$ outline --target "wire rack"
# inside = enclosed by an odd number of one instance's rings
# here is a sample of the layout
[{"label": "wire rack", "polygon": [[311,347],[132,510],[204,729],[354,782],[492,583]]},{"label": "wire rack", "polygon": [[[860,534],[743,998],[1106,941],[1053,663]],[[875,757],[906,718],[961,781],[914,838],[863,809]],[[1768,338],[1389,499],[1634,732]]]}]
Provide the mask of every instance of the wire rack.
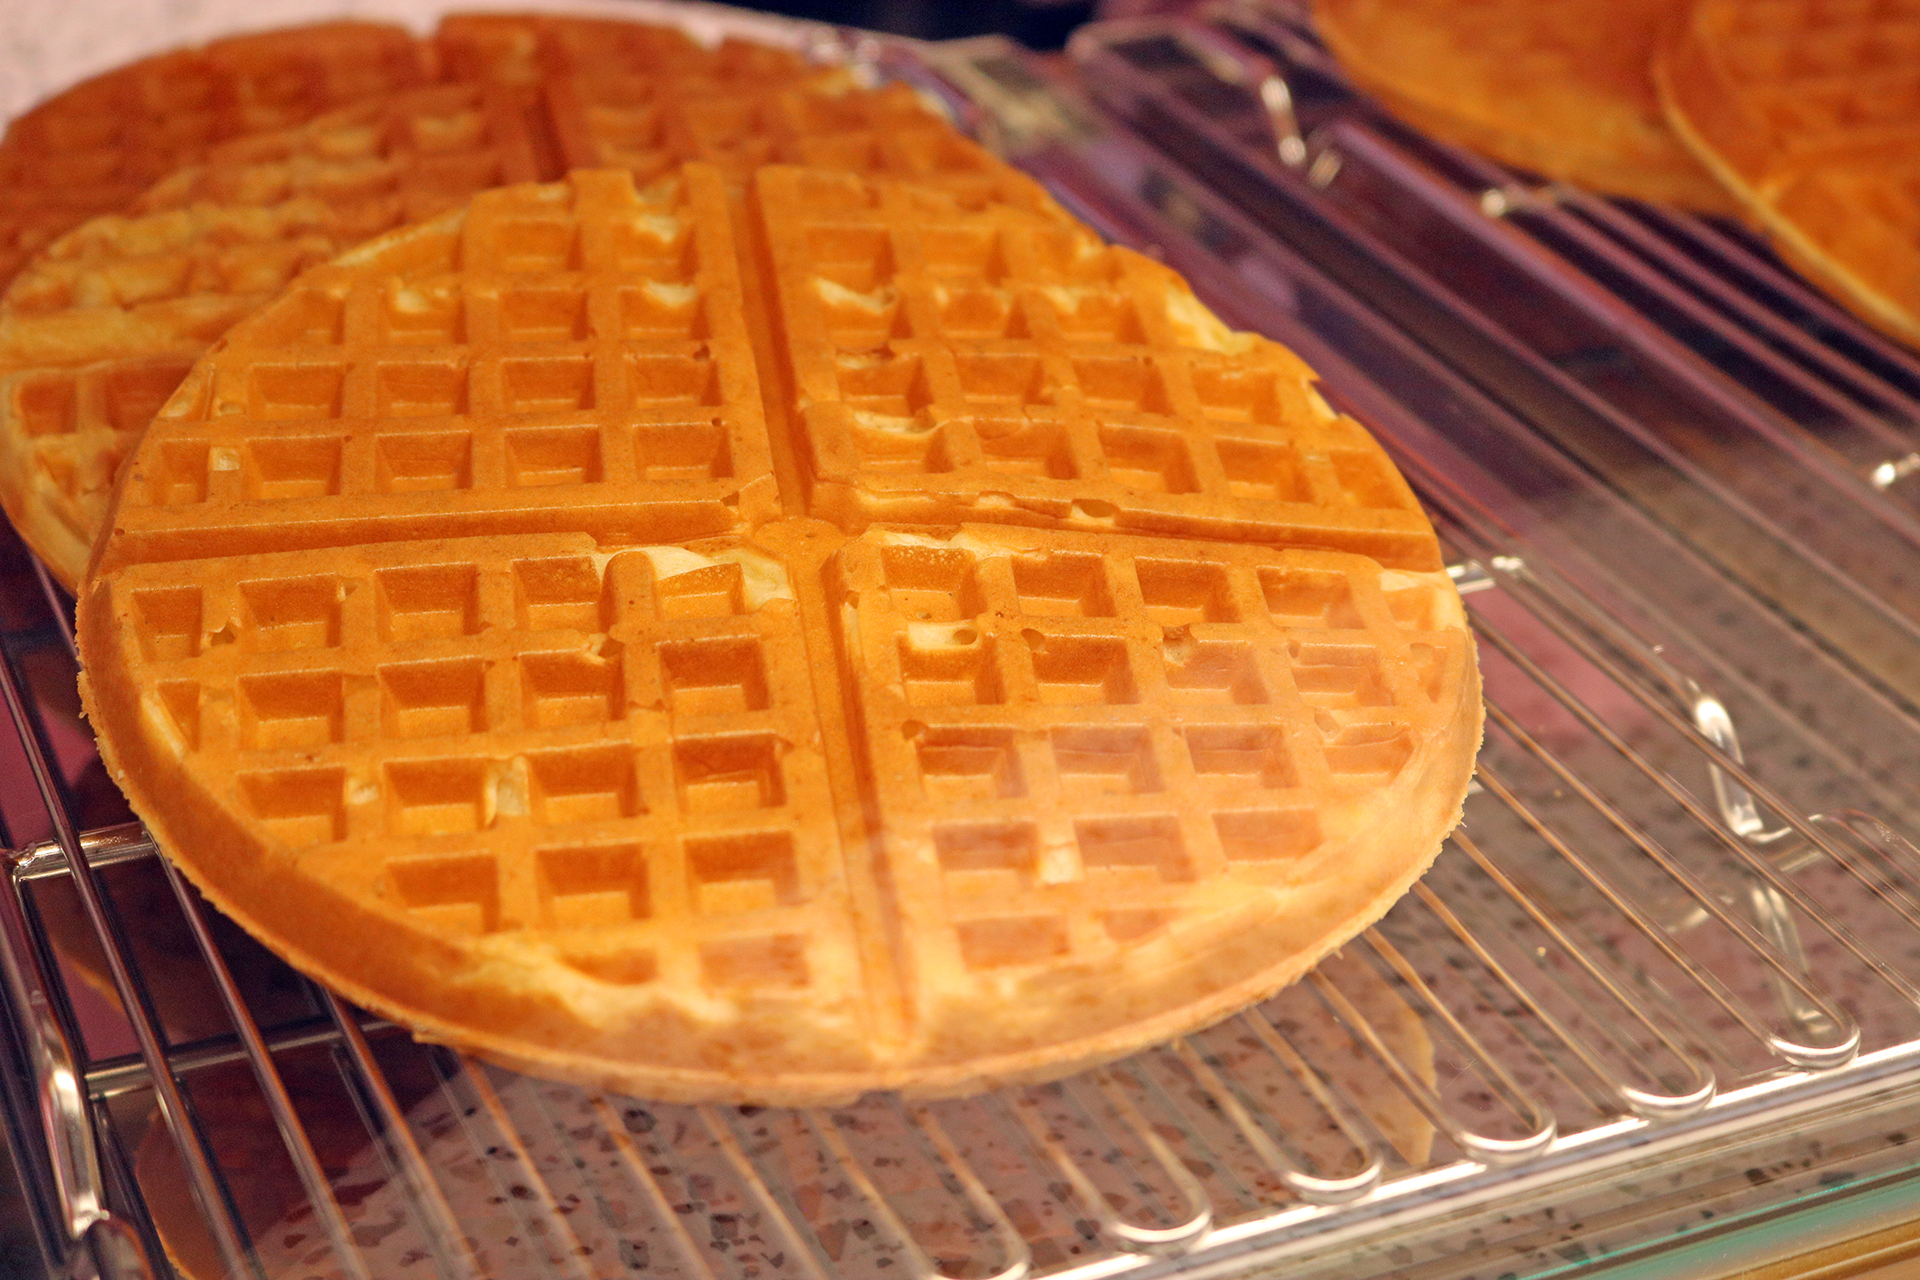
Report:
[{"label": "wire rack", "polygon": [[20,741],[0,758],[9,892],[0,894],[8,1136],[29,1231],[15,1253],[48,1273],[343,1276],[1062,1277],[1263,1272],[1299,1277],[1560,1275],[1679,1250],[1810,1204],[1857,1223],[1916,1175],[1906,1127],[1920,1094],[1920,744],[1916,516],[1906,478],[1920,466],[1920,362],[1855,325],[1727,228],[1535,185],[1402,132],[1351,96],[1288,11],[1234,8],[1201,21],[1093,29],[1075,51],[1100,104],[1005,44],[862,47],[860,57],[936,88],[1096,225],[1166,256],[1225,314],[1294,344],[1389,444],[1434,516],[1481,645],[1489,734],[1465,823],[1428,877],[1376,927],[1280,997],[1201,1034],[1057,1085],[925,1104],[876,1095],[846,1108],[799,1111],[663,1105],[524,1078],[415,1041],[288,971],[200,901],[126,818],[76,718],[69,604],[16,544],[0,552],[0,686]]}]

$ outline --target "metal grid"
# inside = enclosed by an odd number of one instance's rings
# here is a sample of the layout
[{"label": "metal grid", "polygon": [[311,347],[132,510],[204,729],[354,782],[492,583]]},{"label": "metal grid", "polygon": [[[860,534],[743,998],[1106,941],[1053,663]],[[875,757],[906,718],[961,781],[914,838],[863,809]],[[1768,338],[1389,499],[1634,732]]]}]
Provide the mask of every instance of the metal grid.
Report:
[{"label": "metal grid", "polygon": [[[1920,854],[1915,847],[1920,721],[1897,676],[1917,648],[1867,652],[1807,623],[1808,604],[1725,550],[1726,531],[1750,529],[1752,500],[1689,471],[1690,522],[1575,448],[1558,401],[1529,401],[1443,341],[1462,320],[1415,324],[1212,194],[1232,182],[1192,176],[1070,103],[1029,66],[1013,87],[1057,106],[1012,146],[1090,218],[1159,248],[1226,310],[1302,348],[1394,447],[1438,523],[1480,639],[1489,697],[1489,738],[1466,824],[1414,895],[1306,982],[1225,1025],[1060,1085],[922,1105],[879,1096],[845,1108],[804,1112],[659,1105],[521,1078],[411,1041],[286,971],[209,911],[131,828],[86,829],[100,783],[59,687],[73,674],[64,603],[14,547],[2,562],[13,583],[0,679],[44,813],[9,812],[10,893],[0,895],[12,1037],[36,1094],[8,1099],[48,1265],[129,1275],[172,1258],[193,1273],[430,1275],[949,1276],[1200,1274],[1284,1264],[1289,1276],[1530,1274],[1649,1249],[1806,1198],[1857,1196],[1909,1173],[1912,1160],[1889,1136],[1920,1094]],[[1721,230],[1590,201],[1583,226],[1623,219],[1655,240],[1608,232],[1640,275],[1687,282],[1690,297],[1859,411],[1847,440],[1889,443],[1817,474],[1883,526],[1911,429],[1876,387],[1920,389],[1920,365],[1844,321]],[[1271,153],[1318,217],[1354,223],[1324,159],[1378,142],[1398,199],[1434,170],[1384,126],[1350,113],[1347,133]],[[1265,14],[1180,40],[1243,58],[1283,52],[1299,32]],[[1565,378],[1575,402],[1656,440],[1658,432],[1519,340],[1506,352]],[[1815,449],[1784,412],[1740,446],[1755,471]],[[82,1031],[83,973],[105,978],[129,1018],[119,1036]],[[1839,575],[1879,640],[1902,640],[1885,584]],[[1752,266],[1677,272],[1661,246],[1696,240]],[[1593,275],[1562,254],[1541,278],[1584,304]],[[1675,333],[1646,333],[1643,350],[1679,366],[1699,357]],[[937,69],[1011,78],[992,48]],[[1819,547],[1787,530],[1784,565],[1822,564]],[[1832,341],[1802,351],[1807,315],[1825,313]],[[1751,384],[1701,379],[1712,396],[1757,396]],[[1242,75],[1268,129],[1275,96]],[[1484,191],[1534,195],[1504,174]]]}]

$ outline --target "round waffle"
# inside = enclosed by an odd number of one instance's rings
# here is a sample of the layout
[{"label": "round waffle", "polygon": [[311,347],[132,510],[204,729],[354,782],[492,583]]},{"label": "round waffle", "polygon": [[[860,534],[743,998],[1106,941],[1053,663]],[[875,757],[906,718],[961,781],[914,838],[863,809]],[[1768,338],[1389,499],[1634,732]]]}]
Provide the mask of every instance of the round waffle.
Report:
[{"label": "round waffle", "polygon": [[1674,203],[1714,213],[1735,211],[1733,200],[1667,129],[1647,71],[1656,36],[1677,0],[1624,0],[1600,5],[1574,0],[1314,0],[1314,19],[1319,32],[1356,84],[1418,128],[1520,167],[1613,194]]},{"label": "round waffle", "polygon": [[1171,272],[1045,213],[852,174],[768,168],[740,207],[718,168],[694,165],[638,194],[627,173],[582,171],[561,185],[504,189],[312,270],[205,356],[148,430],[125,474],[80,607],[85,699],[110,764],[152,832],[217,904],[308,972],[418,1030],[512,1065],[662,1098],[822,1101],[885,1086],[935,1094],[1061,1074],[1175,1035],[1270,993],[1376,917],[1421,873],[1459,812],[1480,728],[1474,653],[1432,532],[1378,444],[1318,400],[1305,367],[1273,343],[1224,330]]},{"label": "round waffle", "polygon": [[1655,65],[1656,82],[1672,126],[1793,264],[1871,322],[1909,342],[1920,343],[1920,210],[1914,196],[1920,173],[1914,157],[1920,134],[1920,51],[1915,48],[1911,12],[1839,11],[1806,4],[1755,6],[1719,0],[1694,2],[1662,42]]},{"label": "round waffle", "polygon": [[[862,90],[843,73],[788,66],[743,84],[732,61],[715,56],[675,73],[557,72],[529,84],[519,75],[374,96],[298,128],[237,138],[146,191],[125,214],[102,216],[69,233],[35,258],[0,299],[0,505],[59,581],[76,591],[121,459],[192,363],[230,324],[268,300],[301,270],[382,231],[434,215],[493,185],[556,178],[573,168],[619,166],[649,180],[692,158],[716,162],[739,184],[768,159],[912,176],[978,200],[996,198],[1051,209],[1041,189],[958,135],[903,87]],[[449,20],[441,40],[476,39],[472,20]],[[498,34],[503,22],[489,19],[481,29]]]}]

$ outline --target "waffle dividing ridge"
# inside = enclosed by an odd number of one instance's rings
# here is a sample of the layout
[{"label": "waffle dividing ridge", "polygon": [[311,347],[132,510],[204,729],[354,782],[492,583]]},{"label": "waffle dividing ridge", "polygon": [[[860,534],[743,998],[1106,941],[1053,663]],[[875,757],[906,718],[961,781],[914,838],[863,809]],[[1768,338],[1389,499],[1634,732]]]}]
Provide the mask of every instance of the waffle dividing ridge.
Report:
[{"label": "waffle dividing ridge", "polygon": [[[1006,262],[1052,244],[1061,263],[1122,262],[1060,288],[1080,288],[1072,314],[1208,338],[1100,358],[1158,373],[1204,357],[1262,410],[1212,424],[1192,413],[1193,443],[1292,446],[1334,475],[1393,475],[1377,443],[1315,406],[1299,370],[1263,340],[1228,334],[1175,282],[1071,237],[1047,214],[888,179],[769,167],[745,200],[717,167],[692,164],[647,189],[617,170],[480,194],[463,210],[386,236],[308,273],[204,357],[138,444],[80,604],[83,692],[110,765],[154,834],[220,908],[354,1000],[505,1065],[662,1098],[818,1102],[884,1087],[939,1094],[1058,1075],[1172,1037],[1270,993],[1384,911],[1425,867],[1458,814],[1479,735],[1478,680],[1460,606],[1417,508],[1328,503],[1300,546],[1291,495],[1245,518],[1258,537],[1143,493],[1125,510],[1216,537],[1072,529],[1075,516],[966,524],[942,509],[872,521],[818,483],[778,491],[774,461],[810,448],[814,353],[786,294],[841,299],[844,260],[782,257],[788,229],[821,243],[886,211],[888,236],[993,227]],[[968,340],[913,327],[864,348],[930,366],[977,353]],[[580,394],[516,417],[514,385]],[[1332,548],[1342,514],[1382,555]],[[664,306],[676,317],[671,339],[633,325]],[[681,404],[688,387],[719,389],[709,404]],[[1315,453],[1329,437],[1365,463]],[[1149,310],[1148,278],[1171,294]]]},{"label": "waffle dividing ridge", "polygon": [[1314,22],[1322,37],[1358,85],[1417,128],[1526,169],[1614,194],[1678,204],[1711,213],[1733,212],[1736,204],[1666,126],[1647,70],[1657,35],[1679,5],[1675,0],[1642,0],[1594,6],[1578,0],[1474,0],[1409,4],[1402,0],[1314,0]]},{"label": "waffle dividing ridge", "polygon": [[1655,79],[1672,126],[1793,264],[1875,325],[1908,342],[1920,341],[1920,221],[1914,198],[1920,182],[1914,150],[1920,127],[1920,7],[1902,2],[1846,8],[1807,3],[1735,4],[1698,0],[1670,30],[1656,52]]},{"label": "waffle dividing ridge", "polygon": [[[0,299],[0,503],[58,580],[75,590],[104,515],[116,467],[169,387],[161,370],[181,373],[228,326],[272,297],[299,272],[383,231],[433,216],[495,186],[556,178],[575,168],[622,167],[649,182],[696,158],[717,162],[732,182],[744,183],[762,158],[829,160],[838,168],[911,177],[947,188],[977,204],[998,198],[1061,216],[1039,187],[962,138],[903,88],[865,91],[839,71],[788,70],[743,84],[737,75],[695,60],[694,68],[659,74],[556,72],[535,83],[471,81],[370,97],[299,127],[236,138],[150,188],[122,215],[106,215],[70,232],[35,258]],[[136,403],[116,389],[103,400],[93,387],[147,389]]]}]

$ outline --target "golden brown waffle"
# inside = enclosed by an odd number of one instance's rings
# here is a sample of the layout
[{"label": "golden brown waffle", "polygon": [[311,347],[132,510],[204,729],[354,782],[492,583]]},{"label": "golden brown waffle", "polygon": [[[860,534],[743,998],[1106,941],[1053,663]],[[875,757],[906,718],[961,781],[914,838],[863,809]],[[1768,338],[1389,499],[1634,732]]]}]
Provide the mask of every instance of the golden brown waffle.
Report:
[{"label": "golden brown waffle", "polygon": [[1795,265],[1874,324],[1909,342],[1920,342],[1920,167],[1915,148],[1920,139],[1920,13],[1910,5],[1850,8],[1788,2],[1762,5],[1699,0],[1669,30],[1656,59],[1655,78],[1673,128]]},{"label": "golden brown waffle", "polygon": [[120,460],[191,362],[229,325],[268,299],[299,271],[379,232],[433,215],[492,185],[557,177],[572,168],[620,166],[649,181],[689,159],[711,159],[742,184],[762,158],[824,158],[846,168],[915,177],[975,203],[998,199],[1063,217],[1037,185],[961,138],[902,88],[864,91],[837,72],[808,72],[742,86],[736,78],[678,73],[653,77],[557,75],[537,85],[455,84],[376,96],[295,129],[236,138],[145,192],[128,211],[86,223],[40,254],[0,300],[0,504],[59,581],[76,590]]},{"label": "golden brown waffle", "polygon": [[212,143],[241,133],[291,126],[356,97],[425,83],[432,67],[423,44],[400,27],[358,22],[336,22],[225,39],[197,49],[168,52],[107,72],[42,103],[11,123],[0,146],[0,286],[36,251],[85,219],[118,209],[155,181]]},{"label": "golden brown waffle", "polygon": [[75,590],[101,522],[120,460],[199,355],[235,321],[262,305],[304,269],[382,231],[439,213],[492,186],[558,176],[564,165],[538,156],[537,94],[499,87],[449,84],[380,97],[297,129],[247,137],[163,181],[140,198],[129,214],[96,218],[64,236],[32,261],[0,299],[0,506],[59,581]]},{"label": "golden brown waffle", "polygon": [[998,205],[977,211],[898,188],[876,194],[858,180],[793,169],[764,170],[756,189],[765,224],[800,414],[801,455],[815,509],[852,528],[873,521],[953,522],[983,520],[1252,540],[1360,552],[1396,568],[1438,568],[1431,530],[1404,482],[1362,427],[1333,413],[1312,388],[1312,371],[1278,344],[1227,330],[1201,306],[1175,272],[1127,250],[1107,247],[1082,226]]},{"label": "golden brown waffle", "polygon": [[1614,194],[1674,203],[1714,213],[1735,211],[1734,201],[1666,128],[1647,69],[1660,26],[1679,8],[1680,0],[1424,0],[1314,0],[1314,20],[1320,34],[1356,84],[1418,128],[1521,167]]},{"label": "golden brown waffle", "polygon": [[[789,223],[820,241],[869,235],[816,222],[828,191],[841,212],[920,210],[928,225],[1060,229],[1050,218],[1000,206],[969,211],[951,192],[810,171],[766,171],[754,217],[729,218],[720,171],[692,164],[662,190],[635,196],[628,175],[584,172],[553,188],[510,188],[313,270],[209,353],[149,429],[128,469],[80,611],[88,711],[115,772],[154,834],[226,912],[355,1000],[507,1064],[660,1097],[816,1101],[885,1086],[944,1093],[1063,1073],[1183,1031],[1272,991],[1379,914],[1429,862],[1460,808],[1480,724],[1472,649],[1433,538],[1376,443],[1314,407],[1269,343],[1229,335],[1183,291],[1121,321],[1214,335],[1206,366],[1247,405],[1234,424],[1161,415],[1194,458],[1277,450],[1376,500],[1298,513],[1292,491],[1232,507],[1275,545],[953,523],[942,508],[915,528],[878,528],[772,480],[814,351],[753,279]],[[1168,341],[1137,355],[1098,353],[1172,385],[1199,358]],[[893,342],[928,365],[980,353],[964,339],[914,335]],[[1143,500],[1124,509],[1234,538],[1241,526]]]},{"label": "golden brown waffle", "polygon": [[725,188],[711,169],[692,169],[688,180],[639,197],[626,175],[602,171],[573,185],[509,188],[476,202],[472,215],[422,224],[314,271],[203,361],[163,410],[165,442],[131,473],[115,498],[119,556],[145,559],[201,550],[214,529],[232,554],[338,542],[459,536],[563,518],[588,531],[641,539],[662,525],[684,535],[746,528],[775,509],[757,386],[746,338]]}]

